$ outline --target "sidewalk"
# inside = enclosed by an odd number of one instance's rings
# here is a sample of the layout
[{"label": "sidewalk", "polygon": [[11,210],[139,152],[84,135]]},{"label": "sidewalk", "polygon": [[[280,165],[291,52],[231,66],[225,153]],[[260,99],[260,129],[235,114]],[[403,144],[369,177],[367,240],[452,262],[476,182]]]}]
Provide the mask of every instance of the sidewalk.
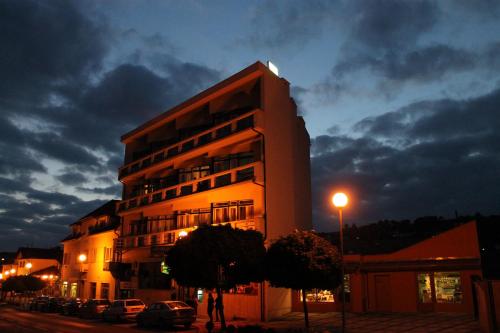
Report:
[{"label": "sidewalk", "polygon": [[[346,319],[346,332],[352,333],[391,332],[418,333],[436,332],[451,333],[475,333],[479,332],[479,324],[469,315],[450,313],[372,313],[356,314],[348,313]],[[300,332],[305,331],[304,326],[304,318],[303,313],[297,312],[293,312],[271,321],[267,322],[255,322],[243,320],[227,320],[225,324],[240,327],[251,325],[258,325],[265,329],[270,329],[275,332]],[[341,313],[332,312],[330,313],[313,313],[309,315],[310,332],[319,332],[323,333],[328,332],[335,333],[341,331]],[[200,333],[207,332],[204,325],[208,321],[208,317],[201,317],[196,323]],[[216,322],[214,332],[220,331],[220,322]]]}]

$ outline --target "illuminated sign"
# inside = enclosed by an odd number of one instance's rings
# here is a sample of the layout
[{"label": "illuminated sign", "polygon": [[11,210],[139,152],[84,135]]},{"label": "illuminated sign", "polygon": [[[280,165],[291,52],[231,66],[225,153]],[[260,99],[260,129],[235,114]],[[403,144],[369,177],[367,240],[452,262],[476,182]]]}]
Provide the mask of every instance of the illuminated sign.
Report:
[{"label": "illuminated sign", "polygon": [[168,275],[169,275],[170,271],[169,268],[163,260],[161,263],[161,273]]},{"label": "illuminated sign", "polygon": [[278,67],[271,62],[272,61],[267,61],[267,66],[271,72],[272,72],[277,76],[279,76],[279,72]]}]

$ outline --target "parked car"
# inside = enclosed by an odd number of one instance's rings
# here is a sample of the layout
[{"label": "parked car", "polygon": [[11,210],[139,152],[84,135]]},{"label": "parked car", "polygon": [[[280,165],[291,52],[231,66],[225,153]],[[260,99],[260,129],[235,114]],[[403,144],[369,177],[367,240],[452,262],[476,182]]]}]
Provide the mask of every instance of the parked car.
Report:
[{"label": "parked car", "polygon": [[41,309],[40,310],[44,312],[60,312],[62,307],[62,306],[66,301],[64,298],[60,297],[49,297],[48,301],[42,305]]},{"label": "parked car", "polygon": [[82,304],[79,310],[78,314],[80,318],[90,318],[88,319],[97,318],[101,318],[102,316],[103,311],[110,306],[110,301],[106,299],[91,299],[86,302]]},{"label": "parked car", "polygon": [[146,305],[139,299],[122,299],[113,301],[109,308],[106,309],[103,313],[103,319],[108,321],[114,320],[118,321],[126,319],[136,319],[137,314],[143,311]]},{"label": "parked car", "polygon": [[79,312],[80,306],[82,305],[82,301],[78,298],[72,298],[63,303],[61,307],[61,314],[70,316],[71,315],[77,315]]},{"label": "parked car", "polygon": [[196,319],[196,316],[193,308],[183,302],[177,301],[163,301],[161,302],[157,302],[150,305],[137,315],[137,323],[139,327],[154,326],[161,326],[170,327],[176,325],[182,325],[188,329]]},{"label": "parked car", "polygon": [[34,297],[29,304],[28,308],[30,312],[31,311],[41,311],[43,307],[45,307],[48,302],[49,298],[48,296],[37,296],[39,297]]}]

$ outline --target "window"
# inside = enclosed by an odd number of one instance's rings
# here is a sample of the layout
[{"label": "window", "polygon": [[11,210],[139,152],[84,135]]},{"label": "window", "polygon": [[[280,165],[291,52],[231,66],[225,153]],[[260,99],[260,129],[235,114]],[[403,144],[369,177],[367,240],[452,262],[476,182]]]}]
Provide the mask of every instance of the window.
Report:
[{"label": "window", "polygon": [[91,299],[95,299],[96,298],[96,294],[97,284],[96,282],[91,282],[90,285],[90,297]]},{"label": "window", "polygon": [[[332,291],[328,290],[313,289],[311,290],[306,291],[306,301],[309,302],[334,302],[335,300]],[[300,298],[302,303],[303,298],[302,294],[302,292]]]},{"label": "window", "polygon": [[137,246],[140,247],[145,246],[144,237],[138,237],[138,241]]},{"label": "window", "polygon": [[63,258],[63,264],[65,265],[69,265],[70,263],[71,258],[71,254],[69,252],[65,252]]},{"label": "window", "polygon": [[434,278],[436,301],[438,303],[462,303],[462,290],[461,277],[459,272],[434,272]]},{"label": "window", "polygon": [[89,254],[88,261],[90,263],[94,263],[96,262],[97,250],[98,249],[94,248],[92,249],[91,249]]},{"label": "window", "polygon": [[103,256],[104,262],[108,262],[112,261],[113,250],[112,248],[104,247],[104,258]]},{"label": "window", "polygon": [[61,293],[63,297],[67,297],[69,296],[68,293],[68,282],[66,281],[64,281],[62,285],[61,292]]},{"label": "window", "polygon": [[421,273],[423,274],[418,274],[417,281],[418,279],[418,292],[419,302],[422,303],[432,303],[432,293],[431,282],[431,278],[430,274],[426,273]]},{"label": "window", "polygon": [[71,283],[70,290],[70,297],[72,298],[76,298],[77,296],[77,283]]},{"label": "window", "polygon": [[109,299],[109,283],[101,283],[101,298],[104,299]]}]

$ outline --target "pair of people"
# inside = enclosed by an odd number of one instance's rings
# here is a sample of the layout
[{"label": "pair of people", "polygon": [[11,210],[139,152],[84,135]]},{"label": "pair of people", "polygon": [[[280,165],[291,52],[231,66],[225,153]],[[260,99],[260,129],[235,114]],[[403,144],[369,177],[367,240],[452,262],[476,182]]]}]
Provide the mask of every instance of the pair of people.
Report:
[{"label": "pair of people", "polygon": [[213,322],[213,314],[214,306],[216,311],[215,313],[216,317],[216,321],[219,321],[219,316],[221,313],[223,307],[222,303],[222,299],[218,296],[214,301],[214,299],[211,292],[208,295],[207,312],[210,319],[210,322]]}]

